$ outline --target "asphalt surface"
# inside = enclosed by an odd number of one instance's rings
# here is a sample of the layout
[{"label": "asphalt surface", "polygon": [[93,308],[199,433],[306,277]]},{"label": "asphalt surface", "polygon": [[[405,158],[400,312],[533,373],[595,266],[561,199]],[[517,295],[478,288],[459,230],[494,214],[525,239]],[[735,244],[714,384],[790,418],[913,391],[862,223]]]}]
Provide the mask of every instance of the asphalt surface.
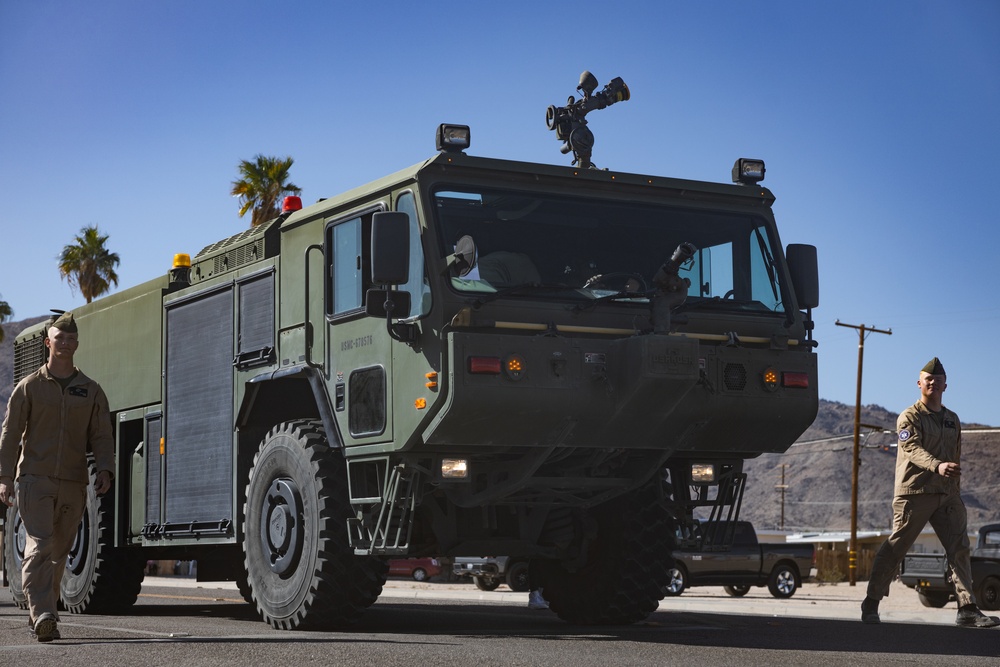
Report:
[{"label": "asphalt surface", "polygon": [[897,584],[882,605],[882,625],[863,625],[859,619],[864,586],[806,584],[789,600],[775,600],[762,588],[754,588],[745,598],[731,598],[719,587],[694,588],[666,600],[645,622],[623,627],[580,627],[567,625],[550,612],[527,610],[527,594],[506,591],[483,592],[468,584],[389,580],[381,597],[354,629],[342,632],[290,632],[274,630],[262,622],[231,584],[199,584],[189,579],[148,577],[136,606],[125,616],[61,615],[61,640],[41,645],[28,634],[25,612],[13,606],[7,590],[0,590],[0,665],[73,667],[126,664],[130,667],[173,665],[422,665],[474,667],[518,665],[568,666],[649,665],[987,665],[1000,665],[1000,629],[956,628],[954,602],[944,609],[924,609],[913,591]]}]

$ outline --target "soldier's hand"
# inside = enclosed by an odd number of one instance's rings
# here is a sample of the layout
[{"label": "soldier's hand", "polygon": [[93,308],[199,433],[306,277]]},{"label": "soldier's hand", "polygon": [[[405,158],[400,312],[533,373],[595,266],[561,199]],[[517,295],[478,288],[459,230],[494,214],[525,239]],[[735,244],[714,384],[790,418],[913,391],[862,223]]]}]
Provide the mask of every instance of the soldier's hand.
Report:
[{"label": "soldier's hand", "polygon": [[937,471],[939,475],[946,477],[959,477],[961,473],[959,464],[952,462],[944,462],[939,465]]},{"label": "soldier's hand", "polygon": [[13,484],[4,480],[3,482],[0,482],[0,502],[7,506],[12,506],[14,502],[14,493]]},{"label": "soldier's hand", "polygon": [[94,485],[95,491],[97,495],[102,495],[111,489],[111,477],[109,471],[103,470],[97,473]]}]

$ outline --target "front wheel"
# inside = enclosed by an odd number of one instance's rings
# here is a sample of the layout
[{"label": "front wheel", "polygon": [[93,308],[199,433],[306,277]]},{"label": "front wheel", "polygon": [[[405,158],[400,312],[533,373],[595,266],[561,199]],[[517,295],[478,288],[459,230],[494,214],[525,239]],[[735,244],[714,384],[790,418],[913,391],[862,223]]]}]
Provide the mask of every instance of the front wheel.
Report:
[{"label": "front wheel", "polygon": [[347,470],[342,454],[328,445],[321,423],[307,419],[279,424],[264,437],[253,463],[246,492],[244,554],[245,566],[253,600],[262,618],[277,629],[301,629],[345,626],[358,620],[365,609],[373,604],[382,590],[388,568],[387,562],[373,557],[355,557],[349,543],[346,522],[351,513],[347,490]]},{"label": "front wheel", "polygon": [[981,609],[990,610],[996,610],[1000,609],[1000,578],[993,576],[988,576],[980,586],[976,595],[977,601]]},{"label": "front wheel", "polygon": [[750,585],[728,585],[723,587],[727,594],[733,597],[741,597],[746,596],[750,589]]},{"label": "front wheel", "polygon": [[22,583],[22,565],[26,543],[26,532],[16,504],[6,509],[5,531],[3,535],[4,567],[12,600],[16,607],[23,609],[28,609],[28,604]]},{"label": "front wheel", "polygon": [[419,582],[423,582],[428,579],[428,575],[425,569],[420,568],[416,568],[412,573],[412,577],[415,581]]},{"label": "front wheel", "polygon": [[659,602],[664,596],[663,589],[669,582],[669,570],[676,565],[671,555],[675,547],[673,518],[667,508],[663,493],[657,483],[597,508],[588,516],[581,516],[580,530],[589,536],[583,544],[584,552],[578,561],[532,560],[532,566],[541,565],[540,580],[552,611],[565,621],[580,625],[620,625],[638,622],[657,609]]},{"label": "front wheel", "polygon": [[795,568],[787,564],[779,564],[773,569],[768,582],[768,588],[773,597],[781,599],[786,599],[792,597],[799,587],[799,576]]}]

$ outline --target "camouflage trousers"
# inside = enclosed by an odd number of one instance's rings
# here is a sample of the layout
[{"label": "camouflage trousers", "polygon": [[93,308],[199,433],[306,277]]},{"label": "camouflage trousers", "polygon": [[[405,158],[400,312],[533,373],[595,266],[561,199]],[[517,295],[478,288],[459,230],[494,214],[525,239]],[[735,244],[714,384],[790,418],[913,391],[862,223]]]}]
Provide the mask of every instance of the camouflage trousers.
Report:
[{"label": "camouflage trousers", "polygon": [[68,554],[76,538],[79,525],[86,507],[87,485],[83,483],[33,475],[24,475],[17,480],[16,493],[18,508],[26,534],[25,552],[22,564],[22,586],[28,602],[31,620],[46,612],[58,617],[57,606],[61,582]]},{"label": "camouflage trousers", "polygon": [[959,607],[975,602],[972,578],[966,509],[959,494],[942,494],[928,493],[896,496],[893,501],[893,532],[876,553],[867,591],[867,596],[878,600],[888,595],[890,585],[898,572],[900,563],[926,525],[930,523],[947,554]]}]

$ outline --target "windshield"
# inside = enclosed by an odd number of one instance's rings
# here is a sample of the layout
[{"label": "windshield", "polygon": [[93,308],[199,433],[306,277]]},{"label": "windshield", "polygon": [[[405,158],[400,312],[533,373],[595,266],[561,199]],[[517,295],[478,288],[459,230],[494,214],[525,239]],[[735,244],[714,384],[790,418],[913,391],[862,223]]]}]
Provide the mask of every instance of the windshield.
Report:
[{"label": "windshield", "polygon": [[470,236],[478,250],[478,261],[464,277],[453,271],[452,284],[459,291],[480,293],[509,292],[513,296],[530,297],[549,292],[564,298],[644,301],[654,284],[653,278],[681,242],[691,243],[698,251],[681,266],[680,277],[691,280],[686,307],[705,307],[776,312],[784,311],[771,240],[764,219],[749,214],[685,209],[624,201],[564,197],[515,191],[450,189],[436,192],[433,198],[440,225],[443,256],[453,255],[460,239]]}]

